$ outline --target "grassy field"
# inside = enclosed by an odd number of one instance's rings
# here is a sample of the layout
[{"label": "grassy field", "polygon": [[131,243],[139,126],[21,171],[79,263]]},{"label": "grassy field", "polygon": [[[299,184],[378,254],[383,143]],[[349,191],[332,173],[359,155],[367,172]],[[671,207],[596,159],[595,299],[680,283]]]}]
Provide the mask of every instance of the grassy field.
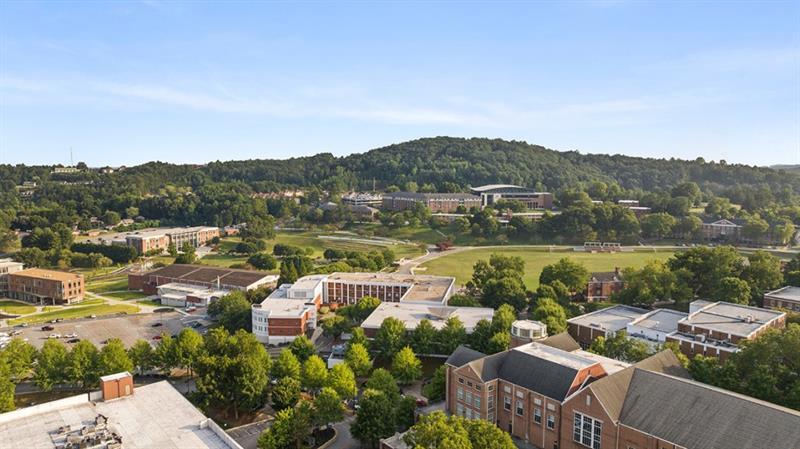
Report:
[{"label": "grassy field", "polygon": [[198,260],[197,262],[205,265],[209,265],[217,267],[229,267],[233,265],[238,264],[245,263],[249,257],[245,256],[241,256],[226,254],[210,254]]},{"label": "grassy field", "polygon": [[1,310],[9,314],[18,315],[22,315],[32,313],[37,309],[33,306],[26,303],[12,300],[0,300],[0,310]]},{"label": "grassy field", "polygon": [[105,297],[113,298],[123,300],[131,300],[145,298],[146,295],[139,291],[118,291],[120,292],[115,292],[103,294],[104,298]]},{"label": "grassy field", "polygon": [[100,280],[90,281],[86,283],[86,290],[92,292],[100,294],[113,291],[126,290],[128,285],[127,275],[125,274],[120,275]]},{"label": "grassy field", "polygon": [[417,274],[426,274],[456,276],[458,284],[463,285],[471,278],[474,263],[482,259],[488,260],[492,253],[522,257],[525,262],[525,273],[524,280],[528,289],[535,289],[538,285],[538,279],[543,267],[557,261],[563,257],[568,257],[585,265],[589,271],[609,271],[617,267],[623,268],[631,266],[640,267],[650,260],[666,260],[674,253],[670,251],[600,254],[565,252],[549,252],[545,249],[517,248],[492,248],[468,250],[446,255],[426,263],[416,270]]},{"label": "grassy field", "polygon": [[139,312],[139,307],[132,305],[120,305],[98,304],[97,305],[62,307],[39,314],[11,320],[9,320],[9,324],[13,325],[25,322],[28,323],[36,323],[45,322],[59,318],[67,319],[76,318],[82,318],[91,315],[101,316],[123,312],[130,314]]}]

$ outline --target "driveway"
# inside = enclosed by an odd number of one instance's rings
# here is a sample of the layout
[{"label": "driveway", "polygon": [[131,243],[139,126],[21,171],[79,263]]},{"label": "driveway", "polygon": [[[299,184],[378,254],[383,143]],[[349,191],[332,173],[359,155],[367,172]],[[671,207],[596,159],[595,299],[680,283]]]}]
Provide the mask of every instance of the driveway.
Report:
[{"label": "driveway", "polygon": [[241,445],[243,449],[257,449],[257,442],[260,435],[270,426],[272,419],[269,419],[249,424],[235,428],[226,431],[235,441]]},{"label": "driveway", "polygon": [[360,448],[360,442],[353,437],[350,431],[350,427],[355,420],[355,416],[349,416],[340,422],[333,425],[337,433],[334,442],[327,449],[356,449]]}]

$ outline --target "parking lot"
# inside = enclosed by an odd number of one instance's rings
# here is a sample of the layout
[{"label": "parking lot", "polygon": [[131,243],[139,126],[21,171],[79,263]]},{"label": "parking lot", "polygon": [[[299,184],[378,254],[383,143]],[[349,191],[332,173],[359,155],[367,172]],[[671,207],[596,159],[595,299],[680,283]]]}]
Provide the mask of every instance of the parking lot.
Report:
[{"label": "parking lot", "polygon": [[[119,338],[127,348],[140,339],[155,342],[154,338],[164,332],[175,336],[183,328],[189,326],[197,320],[204,325],[196,328],[199,332],[203,332],[209,323],[202,319],[202,314],[197,313],[189,315],[185,315],[175,311],[162,313],[154,313],[62,321],[57,323],[43,323],[26,327],[17,327],[0,329],[1,332],[22,331],[17,337],[25,339],[39,349],[51,334],[61,334],[61,341],[71,346],[66,335],[77,334],[78,339],[90,341],[100,347],[108,338]],[[52,326],[53,330],[42,331],[42,326]]]}]

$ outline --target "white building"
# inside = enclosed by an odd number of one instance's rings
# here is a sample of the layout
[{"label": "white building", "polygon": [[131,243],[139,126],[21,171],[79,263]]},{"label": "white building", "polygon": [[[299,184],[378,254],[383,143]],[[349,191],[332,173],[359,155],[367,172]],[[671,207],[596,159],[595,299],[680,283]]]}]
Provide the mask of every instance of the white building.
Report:
[{"label": "white building", "polygon": [[193,306],[200,307],[207,307],[211,302],[217,300],[230,292],[227,290],[216,288],[210,288],[188,284],[180,283],[168,283],[158,286],[158,295],[161,300],[161,304],[166,306],[179,307]]},{"label": "white building", "polygon": [[629,338],[642,340],[652,346],[665,343],[668,335],[676,331],[678,327],[678,322],[687,317],[687,313],[677,311],[669,309],[657,309],[639,317],[628,323],[626,327],[626,332]]},{"label": "white building", "polygon": [[309,330],[317,327],[317,312],[322,303],[325,275],[311,275],[299,279],[293,284],[284,284],[274,291],[261,303],[252,305],[252,332],[260,342],[267,344],[279,344],[289,342]]},{"label": "white building", "polygon": [[453,307],[411,302],[382,302],[364,321],[361,325],[368,337],[374,337],[383,322],[386,318],[393,317],[403,322],[407,331],[413,331],[422,320],[428,320],[437,331],[445,326],[447,319],[455,317],[461,321],[467,333],[472,333],[478,322],[483,319],[488,321],[492,320],[494,310],[490,308],[472,307]]}]

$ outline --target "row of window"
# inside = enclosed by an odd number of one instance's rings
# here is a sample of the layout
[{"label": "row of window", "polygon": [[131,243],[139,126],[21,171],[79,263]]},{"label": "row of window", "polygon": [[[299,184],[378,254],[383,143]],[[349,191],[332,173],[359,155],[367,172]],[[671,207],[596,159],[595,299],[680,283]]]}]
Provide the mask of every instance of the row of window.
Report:
[{"label": "row of window", "polygon": [[458,401],[464,402],[470,405],[474,405],[475,408],[480,409],[481,405],[481,397],[477,394],[473,395],[472,391],[466,391],[466,395],[463,388],[459,387],[457,389],[457,397]]},{"label": "row of window", "polygon": [[[478,384],[473,384],[473,382],[468,380],[466,382],[466,386],[475,388],[478,392],[482,390],[482,385]],[[457,381],[461,384],[465,384],[465,379],[459,377]],[[489,384],[488,391],[492,391],[494,390],[494,386]]]},{"label": "row of window", "polygon": [[601,441],[602,423],[598,420],[578,412],[575,412],[574,416],[573,433],[573,440],[587,447],[594,449],[600,449]]}]

